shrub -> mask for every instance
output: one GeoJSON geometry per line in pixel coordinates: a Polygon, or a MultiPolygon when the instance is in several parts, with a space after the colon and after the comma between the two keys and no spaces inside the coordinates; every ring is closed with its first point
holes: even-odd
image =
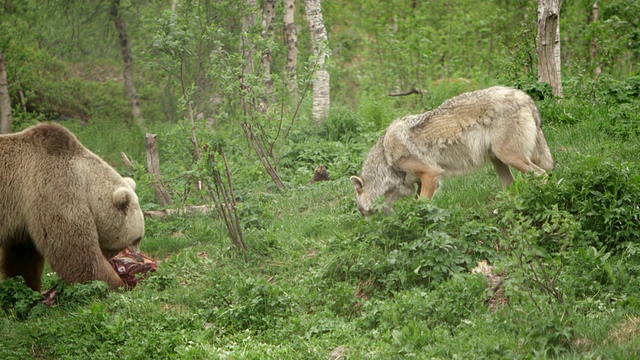
{"type": "Polygon", "coordinates": [[[640,101],[626,103],[613,105],[608,108],[608,113],[600,127],[603,132],[617,139],[626,140],[637,138],[640,136],[640,101]]]}
{"type": "Polygon", "coordinates": [[[26,286],[22,277],[12,277],[0,282],[0,309],[7,311],[13,311],[20,318],[26,317],[29,313],[32,307],[42,299],[42,295],[26,286]]]}
{"type": "Polygon", "coordinates": [[[592,120],[599,120],[608,116],[605,108],[596,105],[590,102],[575,98],[568,99],[552,99],[538,102],[541,113],[543,124],[543,129],[546,129],[547,124],[564,124],[571,125],[586,122],[592,120]]]}
{"type": "Polygon", "coordinates": [[[583,312],[588,316],[606,309],[608,311],[627,302],[632,306],[637,306],[640,301],[639,295],[640,283],[640,263],[637,257],[640,247],[634,243],[628,243],[624,250],[617,255],[603,247],[598,249],[592,246],[576,248],[567,257],[567,265],[566,272],[561,279],[566,290],[567,295],[575,299],[576,304],[574,308],[578,311],[583,312]]]}
{"type": "Polygon", "coordinates": [[[633,75],[635,76],[630,76],[621,81],[614,80],[610,78],[605,78],[605,83],[600,85],[598,88],[600,91],[602,97],[609,102],[622,103],[635,102],[640,96],[640,75],[633,75]]]}
{"type": "Polygon", "coordinates": [[[346,143],[335,141],[329,141],[318,138],[316,141],[309,141],[302,143],[293,143],[289,144],[285,147],[286,151],[280,162],[280,166],[283,177],[295,179],[295,183],[306,184],[313,176],[313,172],[316,166],[321,164],[326,166],[332,178],[333,179],[358,173],[362,162],[360,155],[364,152],[366,146],[361,143],[346,143]]]}
{"type": "Polygon", "coordinates": [[[277,325],[279,319],[289,316],[291,309],[291,301],[288,295],[277,285],[269,283],[265,278],[248,278],[242,283],[237,285],[233,292],[226,295],[227,299],[231,299],[230,303],[223,308],[217,309],[213,314],[217,323],[224,323],[226,327],[237,329],[250,329],[258,331],[262,331],[277,325]]]}
{"type": "Polygon", "coordinates": [[[502,197],[497,206],[502,211],[512,210],[521,214],[523,218],[531,222],[531,226],[541,228],[550,220],[550,211],[556,208],[569,213],[579,222],[582,230],[576,239],[583,246],[593,246],[598,249],[605,247],[608,251],[623,249],[626,242],[637,242],[640,237],[640,200],[637,195],[640,191],[640,175],[637,170],[626,164],[615,164],[589,157],[575,161],[571,167],[557,169],[546,182],[532,176],[525,177],[526,181],[517,181],[511,189],[511,194],[502,197]]]}
{"type": "Polygon", "coordinates": [[[518,79],[512,86],[523,91],[531,96],[534,100],[538,101],[552,99],[554,99],[553,90],[550,84],[544,82],[540,82],[530,78],[523,79],[518,79]]]}
{"type": "Polygon", "coordinates": [[[453,329],[462,321],[470,317],[475,313],[487,311],[488,307],[484,303],[484,298],[483,294],[486,290],[486,283],[482,276],[467,274],[460,274],[436,285],[433,290],[429,292],[416,288],[394,293],[393,299],[373,299],[363,304],[363,313],[358,322],[361,327],[365,329],[377,328],[383,332],[398,324],[405,323],[410,320],[422,320],[429,328],[442,327],[453,329]]]}
{"type": "Polygon", "coordinates": [[[61,303],[88,303],[107,296],[110,292],[109,286],[106,282],[100,281],[92,281],[82,284],[68,284],[61,280],[56,285],[58,292],[56,295],[56,302],[61,303]]]}
{"type": "Polygon", "coordinates": [[[501,223],[505,235],[501,245],[506,260],[501,264],[501,272],[507,276],[503,278],[504,295],[511,305],[505,310],[519,315],[514,319],[524,340],[524,345],[540,355],[555,356],[569,351],[574,334],[572,309],[565,296],[566,285],[561,280],[566,273],[568,258],[572,255],[573,245],[581,235],[580,224],[570,212],[553,207],[545,210],[540,216],[541,222],[535,224],[531,217],[521,212],[521,208],[504,211],[501,215],[501,223]]]}
{"type": "Polygon", "coordinates": [[[492,242],[476,242],[467,228],[458,239],[449,234],[450,229],[459,227],[450,223],[448,213],[427,201],[416,201],[412,198],[398,201],[394,212],[390,214],[374,214],[370,221],[362,220],[356,223],[354,233],[358,235],[353,239],[335,237],[329,247],[332,254],[332,263],[328,266],[325,275],[342,279],[357,279],[370,286],[369,291],[381,291],[385,294],[418,286],[431,287],[448,279],[452,276],[467,270],[475,263],[473,254],[482,256],[491,252],[492,242]]]}
{"type": "Polygon", "coordinates": [[[367,130],[366,125],[359,116],[358,114],[343,106],[335,106],[331,108],[328,118],[322,124],[322,128],[321,135],[331,141],[338,141],[347,143],[354,139],[359,137],[361,133],[367,130]]]}
{"type": "Polygon", "coordinates": [[[393,120],[405,112],[397,109],[393,101],[388,97],[380,97],[366,96],[361,101],[359,105],[359,112],[358,112],[364,121],[378,131],[384,130],[393,120]]]}

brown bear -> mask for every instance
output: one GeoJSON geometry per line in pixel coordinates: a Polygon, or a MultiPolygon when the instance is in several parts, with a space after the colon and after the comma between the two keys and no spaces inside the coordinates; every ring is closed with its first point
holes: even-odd
{"type": "Polygon", "coordinates": [[[113,168],[81,144],[72,133],[60,125],[43,123],[14,134],[0,135],[0,272],[6,277],[22,276],[29,287],[37,291],[41,291],[41,277],[45,259],[53,270],[66,282],[79,283],[95,280],[105,281],[114,289],[125,285],[108,260],[127,247],[134,251],[139,251],[140,242],[144,234],[144,218],[138,202],[133,179],[121,177],[113,168]]]}

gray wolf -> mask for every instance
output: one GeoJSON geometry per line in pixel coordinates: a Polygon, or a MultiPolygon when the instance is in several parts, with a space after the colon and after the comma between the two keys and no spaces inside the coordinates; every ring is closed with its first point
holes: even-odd
{"type": "Polygon", "coordinates": [[[357,207],[365,217],[371,213],[374,201],[383,195],[389,203],[413,194],[417,182],[420,197],[432,198],[442,179],[469,174],[478,170],[491,161],[505,189],[515,180],[509,166],[524,172],[533,172],[539,176],[553,170],[554,162],[541,126],[542,122],[539,110],[531,97],[521,90],[497,86],[482,90],[465,93],[450,99],[437,108],[422,114],[405,116],[393,122],[371,150],[364,162],[360,176],[352,176],[351,180],[355,187],[357,207]]]}

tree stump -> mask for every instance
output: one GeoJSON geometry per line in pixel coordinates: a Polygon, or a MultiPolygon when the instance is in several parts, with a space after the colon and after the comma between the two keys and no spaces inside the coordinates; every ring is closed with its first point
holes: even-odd
{"type": "Polygon", "coordinates": [[[330,180],[330,175],[327,169],[324,165],[318,165],[314,171],[314,175],[313,179],[307,184],[312,184],[319,181],[326,181],[330,180]]]}
{"type": "Polygon", "coordinates": [[[146,133],[146,148],[148,171],[155,179],[153,184],[155,193],[160,205],[164,207],[173,204],[172,200],[162,182],[159,163],[159,159],[157,141],[157,134],[146,133]]]}

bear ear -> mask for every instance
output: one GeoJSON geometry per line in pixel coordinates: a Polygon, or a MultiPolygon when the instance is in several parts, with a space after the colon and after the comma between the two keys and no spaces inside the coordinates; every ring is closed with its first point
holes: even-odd
{"type": "Polygon", "coordinates": [[[362,194],[364,185],[364,181],[359,177],[355,176],[351,176],[350,179],[354,185],[355,189],[357,194],[362,194]]]}
{"type": "Polygon", "coordinates": [[[135,182],[132,178],[128,177],[124,177],[123,179],[131,188],[131,189],[135,191],[136,187],[136,183],[135,182]]]}
{"type": "Polygon", "coordinates": [[[130,190],[124,187],[121,187],[115,190],[113,194],[113,198],[114,206],[118,209],[126,212],[132,199],[132,195],[130,190]]]}

